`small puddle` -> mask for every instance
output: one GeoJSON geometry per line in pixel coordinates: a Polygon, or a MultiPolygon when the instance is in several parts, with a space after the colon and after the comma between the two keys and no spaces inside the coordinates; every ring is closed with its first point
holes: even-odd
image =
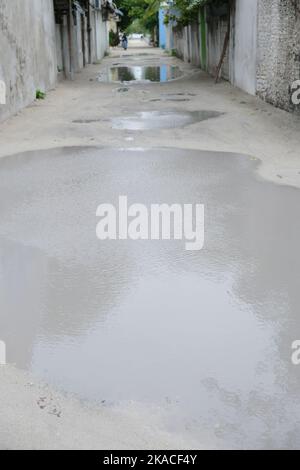
{"type": "Polygon", "coordinates": [[[113,129],[136,130],[167,129],[174,128],[180,128],[206,120],[219,117],[222,113],[215,111],[209,111],[204,110],[200,111],[149,111],[139,112],[129,116],[112,118],[112,125],[113,129]]]}
{"type": "Polygon", "coordinates": [[[145,102],[187,102],[191,101],[190,99],[186,98],[179,98],[175,97],[173,98],[169,98],[165,97],[167,98],[154,98],[149,100],[145,100],[145,102]]]}
{"type": "Polygon", "coordinates": [[[147,100],[144,101],[146,102],[187,102],[191,101],[191,97],[197,96],[196,94],[190,93],[185,93],[181,92],[183,93],[168,93],[160,95],[160,98],[154,98],[147,100]]]}
{"type": "Polygon", "coordinates": [[[181,69],[177,66],[169,65],[164,64],[159,66],[143,66],[139,65],[135,66],[117,66],[109,68],[109,69],[98,77],[99,81],[112,82],[166,82],[182,77],[184,74],[181,69]]]}
{"type": "Polygon", "coordinates": [[[71,121],[76,124],[88,124],[100,122],[103,120],[100,119],[79,119],[71,121]]]}
{"type": "Polygon", "coordinates": [[[126,54],[121,55],[120,58],[130,58],[134,60],[137,57],[149,57],[157,59],[157,56],[153,55],[154,54],[142,53],[135,53],[134,55],[126,54]]]}

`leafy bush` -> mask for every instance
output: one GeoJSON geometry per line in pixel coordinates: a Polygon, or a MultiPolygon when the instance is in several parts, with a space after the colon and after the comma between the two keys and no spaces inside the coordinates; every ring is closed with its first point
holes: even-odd
{"type": "Polygon", "coordinates": [[[109,43],[111,47],[115,47],[119,45],[120,41],[118,32],[114,32],[113,30],[110,30],[109,35],[109,43]]]}
{"type": "Polygon", "coordinates": [[[37,100],[41,100],[45,99],[46,95],[46,93],[41,91],[39,88],[37,91],[36,89],[36,98],[37,100]]]}

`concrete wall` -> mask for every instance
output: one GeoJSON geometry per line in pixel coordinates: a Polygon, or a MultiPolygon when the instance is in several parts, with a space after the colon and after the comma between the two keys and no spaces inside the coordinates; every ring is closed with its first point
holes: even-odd
{"type": "Polygon", "coordinates": [[[58,69],[59,73],[58,76],[62,79],[66,78],[70,78],[70,56],[69,43],[68,20],[66,14],[62,19],[61,23],[56,25],[56,39],[57,61],[58,69]]]}
{"type": "Polygon", "coordinates": [[[58,71],[60,72],[64,70],[63,50],[62,40],[63,30],[62,25],[56,24],[56,43],[57,59],[57,63],[58,71]]]}
{"type": "Polygon", "coordinates": [[[189,49],[188,29],[187,27],[183,28],[179,28],[177,27],[173,29],[173,46],[175,50],[178,57],[187,62],[190,60],[189,49]]]}
{"type": "MultiPolygon", "coordinates": [[[[91,55],[89,58],[89,46],[88,23],[87,16],[81,14],[77,11],[76,23],[73,27],[73,33],[74,45],[73,49],[74,57],[75,72],[78,72],[90,62],[93,63],[99,62],[104,57],[107,52],[109,47],[108,26],[108,22],[103,20],[101,11],[91,8],[90,15],[90,51],[91,55]]],[[[94,3],[90,2],[91,6],[94,3]]],[[[115,22],[112,23],[116,26],[115,22]]]]}
{"type": "Polygon", "coordinates": [[[56,26],[57,61],[59,70],[62,70],[65,78],[74,79],[74,73],[80,72],[84,67],[90,63],[97,63],[103,58],[108,50],[109,44],[107,21],[103,21],[102,12],[98,9],[93,8],[94,3],[90,0],[90,8],[89,13],[80,8],[77,8],[71,18],[72,56],[72,68],[70,62],[70,49],[69,44],[70,40],[69,27],[69,20],[68,15],[58,16],[56,20],[60,22],[56,26]]]}
{"type": "Polygon", "coordinates": [[[174,40],[173,29],[172,24],[170,24],[166,26],[166,48],[168,51],[172,51],[174,48],[174,40]]]}
{"type": "Polygon", "coordinates": [[[292,111],[300,112],[299,106],[297,107],[293,106],[290,101],[290,89],[292,82],[300,78],[300,5],[298,0],[259,0],[258,21],[258,57],[257,80],[257,93],[263,99],[279,107],[292,111]],[[298,10],[294,7],[298,3],[298,10]]]}
{"type": "Polygon", "coordinates": [[[97,62],[101,60],[105,55],[108,51],[109,47],[109,39],[108,22],[102,20],[102,13],[99,11],[95,11],[92,15],[91,24],[93,31],[94,38],[95,44],[94,51],[91,56],[93,57],[92,62],[97,62]]]}
{"type": "Polygon", "coordinates": [[[6,105],[0,105],[0,121],[8,117],[33,101],[35,97],[37,88],[46,91],[56,86],[57,74],[56,39],[53,5],[53,0],[0,0],[0,79],[6,83],[7,90],[6,105]]]}
{"type": "Polygon", "coordinates": [[[235,15],[233,19],[234,21],[234,35],[232,45],[233,63],[231,80],[234,85],[242,89],[250,94],[255,95],[257,84],[257,46],[258,4],[258,0],[238,0],[236,3],[235,15]]]}
{"type": "Polygon", "coordinates": [[[194,22],[189,26],[190,54],[190,62],[194,65],[196,66],[200,66],[200,60],[201,56],[200,47],[200,26],[198,22],[194,22]]]}
{"type": "Polygon", "coordinates": [[[166,34],[167,40],[166,44],[169,51],[175,49],[178,56],[184,61],[192,63],[193,65],[200,66],[200,33],[199,24],[196,22],[184,28],[173,28],[173,35],[171,32],[171,27],[167,28],[167,32],[166,34]]]}
{"type": "Polygon", "coordinates": [[[84,66],[85,60],[83,46],[83,42],[86,43],[85,37],[87,34],[85,15],[82,15],[77,9],[75,16],[76,21],[73,27],[73,56],[74,72],[79,72],[84,66]],[[82,21],[84,22],[84,27],[83,25],[84,30],[82,30],[82,21]]]}
{"type": "MultiPolygon", "coordinates": [[[[221,75],[236,86],[253,95],[257,94],[263,99],[277,106],[300,114],[300,106],[291,104],[291,86],[295,81],[300,79],[300,0],[237,0],[233,5],[231,16],[231,30],[229,47],[224,62],[221,75]]],[[[224,16],[213,15],[212,6],[200,10],[199,25],[194,24],[182,29],[173,29],[173,43],[171,37],[168,41],[177,51],[178,56],[197,65],[201,62],[201,66],[214,76],[220,59],[228,26],[228,19],[224,16]]]]}

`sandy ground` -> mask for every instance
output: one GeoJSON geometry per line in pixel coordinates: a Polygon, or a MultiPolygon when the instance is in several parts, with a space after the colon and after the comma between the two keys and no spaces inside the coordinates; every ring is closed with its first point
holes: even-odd
{"type": "MultiPolygon", "coordinates": [[[[262,161],[259,171],[261,176],[278,183],[300,187],[299,129],[300,119],[265,103],[236,89],[224,82],[216,85],[210,77],[194,68],[158,50],[131,47],[126,53],[117,48],[99,65],[92,65],[77,75],[75,81],[60,83],[56,90],[49,92],[45,100],[37,102],[0,125],[0,158],[24,151],[69,146],[142,147],[171,147],[234,152],[255,156],[262,161]],[[121,84],[98,83],[97,77],[100,71],[113,64],[131,61],[126,55],[149,54],[158,62],[179,64],[186,71],[186,77],[166,84],[137,85],[129,86],[127,91],[120,91],[121,84]],[[222,116],[183,128],[140,131],[114,130],[111,125],[110,118],[139,111],[166,110],[212,110],[222,112],[222,116]],[[188,101],[164,101],[170,95],[188,101]],[[76,123],[72,121],[94,119],[91,123],[76,123]]],[[[62,395],[45,385],[35,383],[35,379],[11,366],[0,368],[0,448],[7,449],[84,448],[103,449],[200,448],[201,444],[183,436],[172,435],[166,431],[159,410],[149,410],[134,404],[122,409],[84,405],[72,397],[62,395]]],[[[147,57],[142,55],[139,63],[147,63],[147,57]]]]}
{"type": "Polygon", "coordinates": [[[194,441],[175,434],[170,434],[165,430],[160,409],[150,409],[134,403],[130,403],[125,407],[97,406],[80,402],[75,398],[69,395],[63,395],[44,384],[34,382],[34,377],[11,366],[1,366],[0,395],[1,399],[0,412],[0,450],[7,450],[15,449],[20,450],[26,449],[41,450],[82,450],[103,450],[176,449],[199,448],[199,444],[194,441]]]}

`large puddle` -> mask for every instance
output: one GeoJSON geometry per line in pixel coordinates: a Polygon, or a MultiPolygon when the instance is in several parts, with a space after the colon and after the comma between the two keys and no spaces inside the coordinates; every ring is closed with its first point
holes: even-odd
{"type": "Polygon", "coordinates": [[[110,67],[107,71],[102,73],[99,77],[99,81],[112,82],[167,82],[183,76],[183,73],[179,67],[171,65],[164,64],[157,66],[158,65],[152,66],[141,65],[129,66],[116,66],[110,67]]]}
{"type": "Polygon", "coordinates": [[[112,127],[115,129],[138,130],[164,129],[177,128],[181,128],[193,124],[220,116],[221,113],[214,111],[208,111],[204,110],[200,111],[180,111],[172,110],[170,111],[148,111],[138,112],[132,115],[126,116],[116,117],[112,119],[112,127]]]}
{"type": "Polygon", "coordinates": [[[157,404],[164,410],[164,418],[171,430],[183,430],[198,438],[202,445],[208,440],[217,446],[251,448],[278,447],[299,448],[300,397],[299,392],[300,368],[291,364],[291,343],[300,337],[300,290],[299,286],[300,192],[291,188],[273,185],[255,178],[256,160],[239,155],[171,149],[133,150],[117,150],[72,148],[35,152],[13,156],[0,161],[0,339],[6,340],[8,360],[67,391],[74,392],[85,399],[109,402],[133,400],[157,404]],[[97,206],[104,202],[117,204],[119,195],[127,195],[129,203],[204,203],[206,208],[206,238],[204,251],[186,252],[182,241],[100,241],[95,236],[97,206]]]}

